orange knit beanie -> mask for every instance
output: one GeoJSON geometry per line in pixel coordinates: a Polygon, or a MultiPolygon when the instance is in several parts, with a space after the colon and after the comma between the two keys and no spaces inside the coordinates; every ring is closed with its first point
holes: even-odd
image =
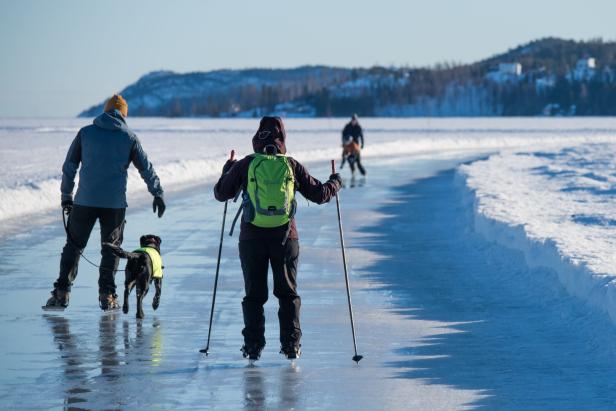
{"type": "Polygon", "coordinates": [[[104,113],[113,110],[117,110],[121,113],[123,117],[127,117],[128,111],[128,106],[126,100],[122,96],[118,94],[114,94],[106,103],[104,109],[104,113]]]}

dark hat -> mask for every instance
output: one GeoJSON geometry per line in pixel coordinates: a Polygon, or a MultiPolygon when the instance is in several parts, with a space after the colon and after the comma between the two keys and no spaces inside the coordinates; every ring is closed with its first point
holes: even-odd
{"type": "Polygon", "coordinates": [[[271,152],[268,150],[275,148],[278,154],[286,154],[286,144],[285,146],[286,134],[284,125],[280,117],[265,116],[260,120],[259,128],[253,138],[252,143],[254,152],[258,153],[271,152]]]}

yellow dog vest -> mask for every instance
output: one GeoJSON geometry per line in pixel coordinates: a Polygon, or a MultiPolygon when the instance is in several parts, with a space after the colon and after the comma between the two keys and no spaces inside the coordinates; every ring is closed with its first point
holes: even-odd
{"type": "Polygon", "coordinates": [[[133,252],[144,252],[149,255],[152,262],[153,274],[153,278],[163,278],[163,270],[162,259],[158,251],[151,247],[141,247],[133,252]]]}

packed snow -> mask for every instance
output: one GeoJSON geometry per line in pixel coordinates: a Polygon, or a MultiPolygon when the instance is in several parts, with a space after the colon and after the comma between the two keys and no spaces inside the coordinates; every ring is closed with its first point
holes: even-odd
{"type": "Polygon", "coordinates": [[[485,160],[462,166],[460,170],[470,188],[475,191],[478,230],[500,242],[525,252],[529,265],[546,266],[556,270],[563,284],[570,293],[609,313],[616,323],[616,217],[616,143],[593,143],[559,149],[505,153],[494,155],[485,160]]]}

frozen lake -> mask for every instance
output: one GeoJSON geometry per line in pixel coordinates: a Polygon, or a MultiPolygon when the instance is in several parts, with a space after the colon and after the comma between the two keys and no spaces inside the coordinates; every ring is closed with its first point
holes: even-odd
{"type": "MultiPolygon", "coordinates": [[[[516,189],[531,196],[542,188],[554,193],[567,184],[535,166],[575,169],[572,175],[578,187],[593,171],[602,203],[578,215],[599,217],[573,231],[579,236],[600,232],[602,241],[611,241],[610,207],[614,160],[603,155],[613,147],[616,123],[613,119],[435,120],[397,120],[365,119],[368,179],[342,191],[342,210],[347,240],[359,350],[365,357],[358,366],[354,363],[334,203],[318,206],[301,201],[298,217],[301,250],[298,280],[302,301],[303,355],[294,368],[278,354],[277,302],[272,295],[266,307],[267,346],[257,367],[248,367],[240,352],[242,279],[237,253],[237,238],[225,238],[211,353],[207,358],[197,352],[205,344],[223,204],[214,202],[210,186],[231,147],[245,154],[255,125],[254,121],[132,119],[167,191],[168,211],[162,219],[154,218],[142,183],[133,179],[124,248],[136,247],[139,235],[153,232],[161,236],[166,277],[159,311],[152,311],[148,295],[144,321],[136,320],[132,313],[101,314],[97,302],[97,270],[82,261],[69,309],[61,315],[47,315],[40,310],[56,277],[64,234],[56,207],[59,195],[58,173],[66,147],[83,120],[29,120],[19,128],[17,120],[2,120],[0,154],[9,167],[2,169],[0,187],[5,199],[0,205],[0,275],[5,286],[0,291],[0,324],[6,335],[0,341],[0,396],[6,409],[444,409],[613,409],[616,405],[613,370],[616,366],[616,332],[608,314],[570,292],[549,260],[533,265],[518,245],[493,239],[484,218],[517,226],[522,218],[540,228],[541,221],[523,217],[536,201],[515,203],[509,214],[503,213],[505,193],[514,201],[516,189]],[[16,209],[6,197],[38,200],[32,209],[16,209]],[[472,162],[461,175],[458,165],[499,152],[485,162],[472,162]],[[496,170],[511,178],[506,186],[498,185],[496,170]],[[474,193],[466,187],[468,175],[474,178],[474,193]],[[21,162],[29,153],[33,163],[21,162]]],[[[338,158],[338,120],[299,120],[288,122],[289,148],[321,180],[328,176],[327,158],[338,158]]],[[[550,219],[581,197],[559,197],[550,207],[550,219]]],[[[84,255],[98,261],[98,235],[94,232],[84,255]]],[[[562,231],[532,232],[553,237],[562,231]]]]}

